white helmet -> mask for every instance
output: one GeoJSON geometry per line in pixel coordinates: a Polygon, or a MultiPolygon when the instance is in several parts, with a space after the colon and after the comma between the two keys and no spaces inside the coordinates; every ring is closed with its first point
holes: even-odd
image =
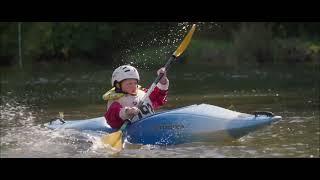
{"type": "Polygon", "coordinates": [[[136,68],[132,66],[128,65],[124,65],[115,69],[112,75],[111,84],[113,86],[115,85],[115,81],[120,82],[125,79],[137,79],[139,81],[140,79],[139,74],[136,68]]]}

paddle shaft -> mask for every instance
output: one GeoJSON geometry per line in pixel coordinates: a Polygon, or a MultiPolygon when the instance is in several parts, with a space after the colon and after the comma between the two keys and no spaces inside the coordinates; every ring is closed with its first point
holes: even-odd
{"type": "MultiPolygon", "coordinates": [[[[190,42],[190,41],[195,30],[196,25],[194,23],[191,29],[187,35],[177,49],[171,56],[167,62],[164,67],[166,72],[168,70],[173,61],[183,53],[190,42]]],[[[162,73],[160,73],[154,81],[153,83],[139,103],[137,107],[140,109],[144,102],[147,97],[149,97],[149,96],[156,86],[159,81],[160,81],[164,74],[162,73]]],[[[121,131],[125,129],[127,125],[134,117],[134,115],[130,120],[126,120],[120,129],[121,131]]]]}
{"type": "MultiPolygon", "coordinates": [[[[164,75],[164,73],[160,73],[154,81],[150,88],[149,88],[147,92],[144,96],[139,103],[137,107],[140,108],[143,104],[146,98],[149,97],[149,96],[152,92],[158,83],[164,75]]],[[[172,63],[177,57],[173,55],[171,55],[171,56],[167,62],[164,67],[167,72],[170,67],[172,63]]],[[[122,125],[120,129],[121,131],[125,129],[129,122],[131,122],[131,120],[136,116],[134,116],[129,120],[125,120],[124,124],[122,125]]]]}
{"type": "MultiPolygon", "coordinates": [[[[154,81],[150,88],[149,88],[147,92],[139,103],[138,106],[139,109],[143,104],[143,103],[147,97],[149,97],[152,92],[158,83],[164,75],[164,73],[160,73],[154,81]]],[[[164,67],[166,72],[167,71],[168,71],[169,68],[172,63],[175,59],[176,57],[172,55],[167,62],[164,67]]]]}
{"type": "MultiPolygon", "coordinates": [[[[132,120],[134,116],[124,122],[119,131],[116,132],[105,136],[103,138],[104,143],[111,145],[112,147],[116,147],[118,150],[122,149],[121,143],[122,145],[122,132],[132,120]]],[[[167,72],[169,68],[173,61],[179,57],[185,50],[190,42],[190,41],[195,30],[195,25],[194,23],[191,29],[179,46],[176,50],[171,56],[167,62],[164,67],[165,71],[167,72]]],[[[144,96],[140,101],[137,107],[140,109],[144,102],[146,98],[150,96],[156,86],[163,77],[165,73],[159,73],[159,74],[150,87],[144,96]]]]}

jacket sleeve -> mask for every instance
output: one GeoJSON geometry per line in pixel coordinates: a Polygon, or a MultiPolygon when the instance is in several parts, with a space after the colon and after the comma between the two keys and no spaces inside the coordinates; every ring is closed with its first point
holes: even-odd
{"type": "Polygon", "coordinates": [[[108,110],[107,111],[104,116],[105,116],[107,123],[113,128],[117,128],[117,129],[121,127],[124,122],[124,120],[120,118],[120,111],[122,108],[122,106],[117,102],[113,102],[110,106],[108,110]]]}
{"type": "MultiPolygon", "coordinates": [[[[152,103],[153,108],[156,109],[160,108],[160,106],[163,106],[167,101],[168,90],[169,84],[169,80],[166,85],[163,85],[159,83],[157,85],[153,91],[150,95],[150,97],[149,97],[152,103]]],[[[145,92],[147,92],[147,89],[145,89],[145,92]]]]}

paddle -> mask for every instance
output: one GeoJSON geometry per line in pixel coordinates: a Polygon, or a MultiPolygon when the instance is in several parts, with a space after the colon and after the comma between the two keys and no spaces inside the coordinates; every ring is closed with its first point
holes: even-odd
{"type": "MultiPolygon", "coordinates": [[[[128,124],[133,118],[133,116],[130,120],[126,120],[119,130],[113,133],[105,135],[102,138],[102,142],[109,145],[114,149],[118,151],[122,150],[122,143],[123,145],[122,138],[123,132],[126,128],[128,124]]],[[[177,59],[185,50],[189,44],[193,35],[196,26],[194,23],[192,27],[184,39],[176,50],[171,56],[167,62],[164,67],[166,71],[168,70],[173,61],[177,59]]],[[[140,108],[143,104],[145,100],[149,96],[156,86],[157,84],[163,76],[165,74],[161,73],[160,73],[154,81],[150,88],[149,88],[147,92],[139,103],[137,107],[140,108]]]]}

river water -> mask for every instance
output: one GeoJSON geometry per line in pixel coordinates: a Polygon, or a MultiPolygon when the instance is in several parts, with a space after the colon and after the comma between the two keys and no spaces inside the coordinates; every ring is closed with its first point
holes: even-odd
{"type": "MultiPolygon", "coordinates": [[[[173,146],[137,145],[126,143],[125,149],[120,153],[115,155],[106,150],[99,140],[99,136],[94,134],[72,130],[53,131],[42,126],[61,111],[65,113],[65,119],[84,119],[102,116],[105,110],[105,105],[100,96],[109,88],[109,78],[112,71],[100,69],[82,71],[38,72],[29,73],[17,72],[12,70],[2,69],[1,76],[1,119],[0,123],[1,131],[1,158],[17,157],[22,158],[32,157],[87,158],[107,157],[162,158],[241,158],[274,157],[278,158],[297,157],[312,158],[319,157],[320,138],[319,107],[319,78],[311,79],[319,75],[310,75],[307,71],[303,73],[287,72],[254,71],[247,73],[243,71],[211,71],[204,68],[188,69],[177,68],[168,75],[170,79],[170,92],[168,102],[161,110],[171,109],[188,105],[205,103],[233,109],[237,111],[249,113],[256,110],[272,111],[274,114],[282,116],[282,120],[239,138],[216,142],[198,142],[173,146]]],[[[141,83],[145,85],[151,83],[155,75],[153,71],[141,71],[141,76],[146,77],[141,83]]]]}

